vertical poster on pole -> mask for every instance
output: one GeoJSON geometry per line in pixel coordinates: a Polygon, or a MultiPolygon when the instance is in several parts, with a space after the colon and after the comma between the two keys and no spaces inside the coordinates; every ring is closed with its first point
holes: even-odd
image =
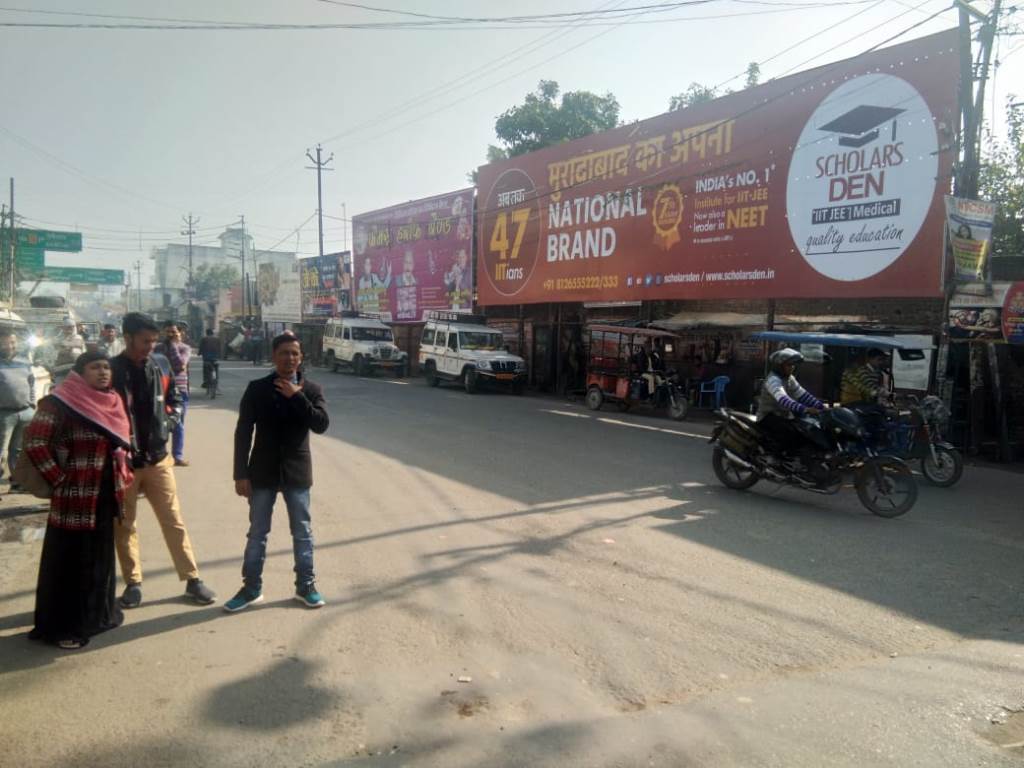
{"type": "Polygon", "coordinates": [[[990,256],[992,232],[996,209],[996,204],[990,202],[945,196],[948,236],[947,240],[951,253],[955,279],[959,281],[975,281],[983,279],[987,261],[990,256]]]}

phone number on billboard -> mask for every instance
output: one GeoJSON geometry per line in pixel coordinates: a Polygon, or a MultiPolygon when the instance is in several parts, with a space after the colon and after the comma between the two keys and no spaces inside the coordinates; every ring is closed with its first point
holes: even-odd
{"type": "Polygon", "coordinates": [[[618,275],[604,276],[597,276],[581,276],[565,278],[550,279],[543,281],[543,289],[547,291],[597,290],[618,288],[619,282],[618,275]]]}

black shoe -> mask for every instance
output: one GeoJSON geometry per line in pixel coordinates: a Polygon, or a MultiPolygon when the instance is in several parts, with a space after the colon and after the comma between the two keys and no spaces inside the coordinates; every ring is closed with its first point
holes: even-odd
{"type": "Polygon", "coordinates": [[[128,584],[125,589],[119,601],[121,606],[126,609],[131,609],[139,607],[142,601],[141,584],[128,584]]]}
{"type": "Polygon", "coordinates": [[[198,578],[194,578],[188,580],[185,592],[186,596],[190,597],[193,601],[201,605],[208,605],[213,604],[216,600],[216,594],[198,578]]]}

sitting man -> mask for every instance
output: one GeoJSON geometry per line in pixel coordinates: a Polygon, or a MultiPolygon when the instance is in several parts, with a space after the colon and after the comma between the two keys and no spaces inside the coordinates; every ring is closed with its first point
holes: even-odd
{"type": "Polygon", "coordinates": [[[202,375],[202,387],[205,388],[209,386],[210,380],[210,373],[218,365],[221,354],[221,340],[214,335],[214,330],[211,328],[206,330],[204,338],[200,341],[199,348],[199,353],[203,362],[202,375]]]}

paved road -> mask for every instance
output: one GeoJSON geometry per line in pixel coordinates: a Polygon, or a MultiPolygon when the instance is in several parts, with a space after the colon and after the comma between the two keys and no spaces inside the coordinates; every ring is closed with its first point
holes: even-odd
{"type": "MultiPolygon", "coordinates": [[[[284,516],[272,534],[263,605],[237,615],[185,605],[151,514],[141,515],[146,603],[121,627],[73,656],[28,643],[38,542],[0,544],[0,736],[6,764],[29,766],[334,766],[363,764],[413,766],[1019,766],[1024,751],[996,746],[1024,741],[1024,602],[1024,475],[972,468],[956,490],[923,489],[917,508],[890,522],[865,514],[852,492],[828,498],[766,487],[739,494],[719,487],[710,469],[706,424],[587,410],[558,400],[429,389],[420,383],[320,373],[334,421],[328,436],[315,440],[314,510],[318,578],[329,605],[312,613],[291,600],[291,551],[284,516]]],[[[207,581],[226,598],[238,588],[247,511],[231,492],[229,446],[237,398],[254,369],[235,364],[224,368],[225,398],[195,404],[189,418],[191,467],[178,473],[187,519],[207,581]]]]}

